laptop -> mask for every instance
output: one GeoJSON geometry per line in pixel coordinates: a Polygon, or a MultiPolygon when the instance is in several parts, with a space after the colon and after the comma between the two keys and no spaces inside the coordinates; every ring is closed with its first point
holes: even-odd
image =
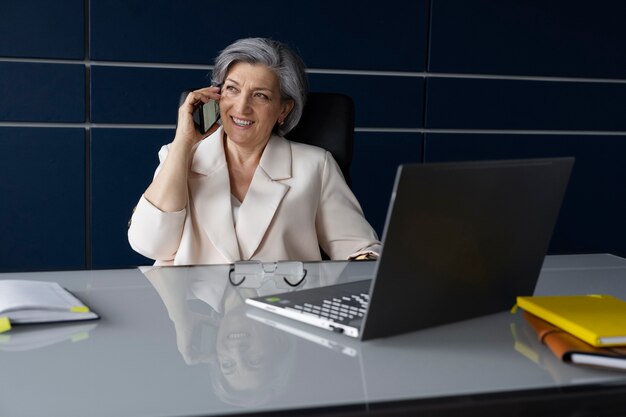
{"type": "Polygon", "coordinates": [[[383,248],[372,279],[246,299],[249,305],[306,323],[363,340],[385,337],[508,310],[514,305],[517,295],[532,295],[547,251],[575,158],[540,159],[414,164],[400,165],[397,172],[382,238],[383,248]]]}

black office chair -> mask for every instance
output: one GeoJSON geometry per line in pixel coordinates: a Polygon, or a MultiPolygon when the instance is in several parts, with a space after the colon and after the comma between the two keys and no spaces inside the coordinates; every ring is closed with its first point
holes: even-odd
{"type": "Polygon", "coordinates": [[[351,98],[345,95],[333,93],[309,93],[307,99],[300,122],[286,137],[290,140],[313,145],[326,149],[331,153],[339,165],[348,185],[351,186],[350,168],[352,160],[354,137],[354,104],[351,98]]]}
{"type": "MultiPolygon", "coordinates": [[[[345,95],[333,93],[324,93],[312,92],[308,95],[301,119],[298,125],[290,132],[286,136],[289,140],[317,146],[329,151],[337,162],[343,174],[348,185],[351,186],[350,168],[352,160],[354,136],[354,104],[351,98],[345,95]]],[[[179,106],[183,103],[189,91],[185,91],[180,95],[179,106]]]]}

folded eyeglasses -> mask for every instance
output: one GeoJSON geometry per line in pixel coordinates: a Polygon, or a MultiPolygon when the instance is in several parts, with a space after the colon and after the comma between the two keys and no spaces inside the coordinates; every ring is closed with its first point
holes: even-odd
{"type": "Polygon", "coordinates": [[[238,261],[230,268],[229,275],[229,281],[234,286],[242,286],[245,280],[243,287],[250,288],[259,288],[268,280],[272,278],[277,288],[295,288],[302,284],[307,274],[302,262],[294,261],[264,262],[258,261],[238,261]]]}

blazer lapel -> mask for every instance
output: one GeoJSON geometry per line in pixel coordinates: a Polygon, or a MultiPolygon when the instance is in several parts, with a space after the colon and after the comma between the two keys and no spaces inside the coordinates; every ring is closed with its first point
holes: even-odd
{"type": "Polygon", "coordinates": [[[191,168],[192,173],[189,179],[189,188],[195,199],[193,203],[195,207],[197,221],[208,236],[212,243],[227,261],[231,263],[241,259],[233,221],[230,195],[229,176],[223,147],[222,134],[222,127],[199,144],[194,155],[191,168]]]}
{"type": "Polygon", "coordinates": [[[288,141],[281,137],[273,135],[270,139],[264,151],[240,210],[236,227],[236,233],[238,238],[241,257],[246,260],[251,259],[262,241],[283,198],[290,187],[277,181],[291,177],[291,147],[288,141]]]}

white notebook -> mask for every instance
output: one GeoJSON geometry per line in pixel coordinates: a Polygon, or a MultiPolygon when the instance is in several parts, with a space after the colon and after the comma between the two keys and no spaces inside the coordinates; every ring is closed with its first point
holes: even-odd
{"type": "Polygon", "coordinates": [[[55,322],[86,320],[92,320],[100,318],[97,314],[89,309],[85,304],[68,291],[55,282],[51,282],[24,280],[0,280],[0,317],[6,317],[13,324],[55,322]]]}

